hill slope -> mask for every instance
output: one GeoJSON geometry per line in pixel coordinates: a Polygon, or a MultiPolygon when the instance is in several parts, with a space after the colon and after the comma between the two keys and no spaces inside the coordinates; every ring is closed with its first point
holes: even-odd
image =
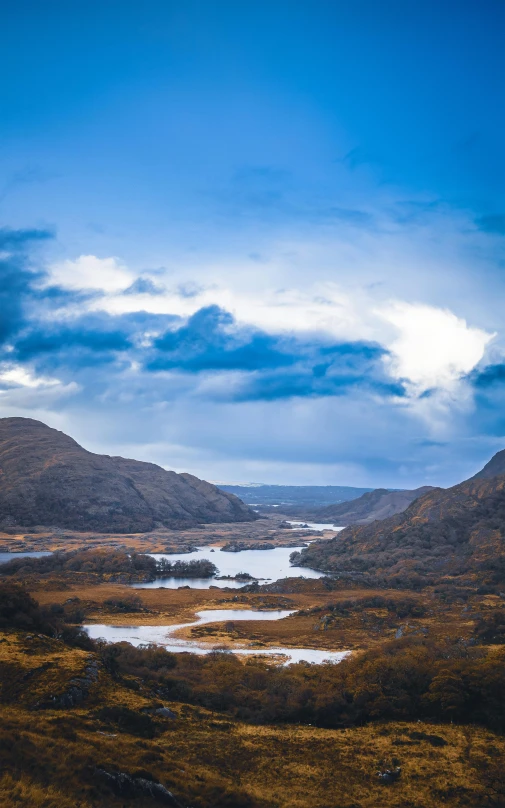
{"type": "Polygon", "coordinates": [[[392,491],[385,489],[376,489],[349,502],[335,504],[315,511],[311,515],[314,520],[322,523],[332,521],[335,525],[366,524],[378,520],[384,519],[403,511],[416,499],[431,490],[431,485],[412,490],[392,491]]]}
{"type": "Polygon", "coordinates": [[[505,474],[505,449],[496,453],[486,465],[476,474],[471,478],[472,480],[479,479],[490,479],[490,478],[505,474]]]}
{"type": "Polygon", "coordinates": [[[241,522],[254,520],[257,515],[236,497],[190,475],[167,471],[154,464],[90,453],[70,437],[35,420],[22,418],[0,418],[0,526],[19,526],[47,525],[79,530],[95,530],[103,532],[140,532],[153,529],[158,523],[170,527],[187,527],[203,522],[241,522]]]}
{"type": "Polygon", "coordinates": [[[404,512],[373,524],[348,526],[333,541],[317,542],[301,552],[298,561],[302,565],[325,570],[355,572],[378,576],[385,581],[409,585],[435,580],[446,575],[467,575],[501,585],[505,582],[505,475],[486,479],[472,479],[448,489],[433,489],[413,502],[404,512]]]}

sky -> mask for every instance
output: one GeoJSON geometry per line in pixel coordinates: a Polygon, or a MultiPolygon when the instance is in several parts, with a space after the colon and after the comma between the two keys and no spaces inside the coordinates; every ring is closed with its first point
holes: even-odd
{"type": "Polygon", "coordinates": [[[134,457],[215,481],[409,488],[427,484],[449,486],[473,474],[505,443],[505,4],[500,0],[289,0],[107,0],[0,0],[3,35],[0,56],[0,415],[36,418],[69,434],[91,451],[134,457]]]}

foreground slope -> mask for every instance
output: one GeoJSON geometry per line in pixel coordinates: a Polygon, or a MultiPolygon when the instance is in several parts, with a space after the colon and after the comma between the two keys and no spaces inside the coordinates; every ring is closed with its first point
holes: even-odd
{"type": "Polygon", "coordinates": [[[167,471],[155,464],[96,454],[87,451],[68,436],[35,420],[23,418],[0,418],[0,527],[47,525],[79,530],[95,530],[105,532],[144,532],[160,524],[169,527],[188,527],[203,522],[236,522],[251,521],[256,518],[254,512],[237,498],[191,475],[167,471]]]}
{"type": "Polygon", "coordinates": [[[352,524],[365,524],[392,516],[405,510],[413,501],[431,490],[432,486],[425,486],[412,490],[390,491],[386,489],[378,489],[365,493],[360,497],[349,502],[339,503],[314,511],[310,516],[315,520],[323,523],[332,521],[335,525],[344,526],[352,524]]]}
{"type": "Polygon", "coordinates": [[[321,569],[378,575],[390,582],[405,584],[415,584],[449,575],[469,575],[491,583],[501,584],[505,579],[505,475],[491,477],[476,477],[448,489],[434,489],[414,501],[404,512],[371,524],[349,526],[330,542],[313,544],[301,553],[297,563],[321,569]]]}
{"type": "Polygon", "coordinates": [[[156,808],[156,804],[184,808],[420,808],[503,805],[505,794],[503,720],[503,652],[475,648],[462,655],[460,645],[403,640],[338,665],[271,667],[253,660],[244,665],[230,653],[207,655],[171,654],[161,647],[132,648],[128,643],[92,645],[77,628],[61,622],[54,609],[44,612],[20,588],[0,589],[0,752],[0,805],[36,808],[156,808]],[[401,766],[401,778],[389,785],[378,780],[377,771],[401,766]]]}

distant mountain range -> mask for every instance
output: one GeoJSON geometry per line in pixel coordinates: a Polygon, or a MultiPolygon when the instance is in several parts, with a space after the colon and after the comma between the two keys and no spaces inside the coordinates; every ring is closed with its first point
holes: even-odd
{"type": "Polygon", "coordinates": [[[414,490],[398,490],[361,488],[346,486],[291,486],[256,484],[220,484],[221,489],[239,496],[244,502],[266,512],[278,507],[285,515],[320,523],[332,523],[339,526],[346,526],[350,524],[364,524],[396,514],[405,510],[412,501],[430,490],[431,486],[424,486],[414,490]]]}
{"type": "Polygon", "coordinates": [[[236,484],[219,484],[220,489],[240,497],[243,501],[252,506],[267,507],[278,507],[282,509],[294,507],[311,508],[316,508],[355,499],[365,493],[374,490],[370,488],[362,488],[346,486],[310,486],[276,485],[250,483],[236,484]]]}
{"type": "Polygon", "coordinates": [[[155,464],[91,453],[83,448],[70,437],[38,421],[25,418],[0,418],[0,528],[43,526],[55,526],[68,529],[107,532],[146,532],[158,526],[174,528],[190,527],[199,523],[242,522],[255,520],[258,516],[237,497],[191,475],[167,471],[155,464]]]}
{"type": "Polygon", "coordinates": [[[381,579],[387,584],[416,585],[443,577],[464,576],[505,587],[505,451],[501,451],[473,478],[448,489],[434,488],[416,499],[402,512],[380,521],[346,527],[334,540],[313,543],[301,553],[298,561],[302,565],[338,572],[353,573],[381,579]]]}

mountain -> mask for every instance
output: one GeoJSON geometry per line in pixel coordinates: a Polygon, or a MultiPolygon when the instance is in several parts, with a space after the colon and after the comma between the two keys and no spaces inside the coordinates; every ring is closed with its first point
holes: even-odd
{"type": "Polygon", "coordinates": [[[431,490],[432,486],[425,486],[412,490],[390,491],[386,489],[376,489],[361,496],[351,501],[332,505],[312,512],[310,516],[315,521],[323,523],[333,522],[334,525],[367,524],[376,520],[381,520],[403,511],[416,499],[431,490]]]}
{"type": "Polygon", "coordinates": [[[304,513],[307,508],[324,507],[331,504],[355,499],[364,493],[373,490],[369,488],[359,488],[347,486],[302,486],[258,484],[240,484],[218,484],[221,489],[240,497],[244,502],[255,507],[280,507],[283,513],[299,512],[291,509],[302,507],[304,513]]]}
{"type": "Polygon", "coordinates": [[[199,523],[253,521],[257,515],[237,497],[189,474],[177,474],[150,463],[90,453],[65,434],[35,420],[17,417],[0,419],[0,526],[56,526],[69,529],[108,532],[144,532],[160,525],[173,528],[189,527],[199,523]]]}
{"type": "Polygon", "coordinates": [[[505,449],[495,454],[487,464],[475,475],[470,479],[487,479],[501,475],[505,475],[505,449]]]}
{"type": "Polygon", "coordinates": [[[389,518],[369,524],[348,526],[336,538],[325,542],[315,542],[297,556],[296,563],[325,570],[364,574],[391,584],[416,586],[435,581],[445,576],[461,576],[502,586],[505,584],[505,474],[492,477],[474,478],[447,489],[435,488],[412,502],[406,510],[389,518]]]}

